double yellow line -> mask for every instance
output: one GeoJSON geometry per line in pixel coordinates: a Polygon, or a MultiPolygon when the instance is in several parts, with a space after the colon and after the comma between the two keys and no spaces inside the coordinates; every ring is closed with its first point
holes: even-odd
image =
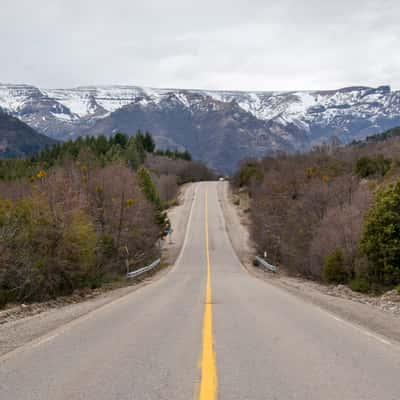
{"type": "Polygon", "coordinates": [[[206,190],[205,195],[205,235],[206,249],[207,271],[206,297],[205,302],[205,307],[203,325],[203,345],[200,368],[201,368],[201,378],[199,400],[215,400],[217,397],[217,380],[216,357],[214,350],[212,311],[211,271],[209,248],[208,219],[208,195],[206,190]]]}

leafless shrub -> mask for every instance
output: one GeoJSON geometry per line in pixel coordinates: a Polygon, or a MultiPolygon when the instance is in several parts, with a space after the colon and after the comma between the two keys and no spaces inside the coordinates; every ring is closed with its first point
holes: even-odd
{"type": "Polygon", "coordinates": [[[353,266],[364,212],[369,207],[370,193],[367,187],[360,186],[360,182],[352,173],[354,164],[346,152],[330,151],[324,148],[320,148],[310,153],[291,156],[282,155],[276,158],[268,157],[262,160],[264,180],[259,184],[249,186],[252,202],[251,206],[252,236],[260,253],[267,251],[270,260],[283,265],[290,272],[320,279],[324,257],[332,250],[339,247],[344,251],[351,269],[353,266]]]}
{"type": "Polygon", "coordinates": [[[177,176],[173,175],[167,175],[163,174],[154,179],[158,192],[163,203],[167,205],[172,203],[176,199],[178,192],[177,176]]]}
{"type": "Polygon", "coordinates": [[[136,181],[136,176],[132,169],[119,163],[109,165],[103,168],[84,165],[71,162],[61,167],[55,168],[49,175],[43,172],[34,182],[25,181],[3,187],[0,200],[0,296],[5,301],[20,300],[43,299],[70,292],[78,287],[96,285],[106,274],[118,274],[125,271],[125,260],[137,265],[151,260],[158,254],[157,243],[160,233],[154,206],[145,199],[136,181]]]}
{"type": "Polygon", "coordinates": [[[211,180],[215,179],[215,174],[210,169],[200,162],[194,161],[190,161],[179,159],[173,159],[166,157],[162,157],[150,154],[146,159],[145,164],[146,167],[157,175],[176,175],[178,184],[194,181],[211,180]]]}
{"type": "Polygon", "coordinates": [[[371,192],[364,186],[360,186],[352,195],[349,201],[334,205],[327,210],[327,213],[316,230],[313,236],[310,247],[310,267],[313,276],[321,277],[323,264],[325,257],[337,249],[341,249],[345,257],[346,266],[350,277],[354,276],[356,259],[362,224],[365,213],[371,205],[371,192]]]}

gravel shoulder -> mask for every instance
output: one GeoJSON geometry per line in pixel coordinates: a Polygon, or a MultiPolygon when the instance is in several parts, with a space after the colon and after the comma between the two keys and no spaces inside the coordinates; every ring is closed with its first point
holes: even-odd
{"type": "Polygon", "coordinates": [[[233,247],[243,265],[250,274],[270,284],[290,292],[306,301],[311,303],[332,313],[344,320],[363,327],[393,341],[400,342],[400,296],[393,291],[378,297],[370,296],[354,292],[342,285],[336,286],[329,286],[299,278],[287,276],[282,272],[275,274],[270,273],[253,266],[252,261],[256,251],[251,245],[249,234],[249,224],[247,214],[239,207],[234,205],[234,198],[228,182],[220,182],[218,189],[219,200],[225,219],[226,228],[233,247]]]}
{"type": "Polygon", "coordinates": [[[122,281],[117,288],[118,284],[114,284],[107,288],[60,298],[52,301],[18,306],[0,311],[0,356],[5,354],[66,324],[106,305],[164,276],[175,262],[183,244],[187,224],[197,184],[188,184],[181,187],[177,205],[170,209],[168,213],[173,229],[171,237],[166,239],[162,246],[162,256],[163,264],[168,268],[162,268],[155,274],[133,282],[127,286],[126,282],[122,281]]]}
{"type": "Polygon", "coordinates": [[[162,258],[168,265],[172,265],[175,263],[183,245],[187,225],[189,216],[196,191],[197,184],[186,184],[182,186],[178,199],[178,205],[175,206],[168,211],[168,215],[171,222],[172,230],[172,234],[164,240],[162,254],[162,258]]]}

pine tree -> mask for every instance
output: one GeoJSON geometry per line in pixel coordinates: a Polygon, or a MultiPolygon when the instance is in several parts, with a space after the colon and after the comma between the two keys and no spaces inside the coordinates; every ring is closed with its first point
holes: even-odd
{"type": "Polygon", "coordinates": [[[389,185],[387,188],[382,188],[378,191],[374,205],[368,213],[365,218],[362,235],[360,243],[360,248],[363,254],[367,256],[369,262],[368,269],[369,276],[372,281],[387,284],[396,284],[400,283],[400,181],[389,185]]]}
{"type": "Polygon", "coordinates": [[[106,153],[105,156],[108,161],[115,161],[119,159],[120,159],[122,150],[121,146],[118,144],[113,144],[106,153]]]}
{"type": "Polygon", "coordinates": [[[192,157],[188,150],[185,150],[182,154],[182,159],[189,161],[193,160],[192,159],[192,157]]]}
{"type": "Polygon", "coordinates": [[[146,157],[146,154],[144,144],[144,137],[142,133],[139,128],[135,136],[135,141],[137,149],[139,155],[140,163],[143,163],[146,157]]]}
{"type": "Polygon", "coordinates": [[[143,145],[146,152],[147,151],[149,153],[153,153],[155,149],[155,143],[152,137],[149,132],[146,131],[143,141],[143,145]]]}
{"type": "Polygon", "coordinates": [[[165,236],[170,226],[170,222],[165,211],[163,210],[163,206],[160,198],[156,188],[149,172],[144,166],[141,166],[137,173],[139,184],[147,200],[153,204],[155,208],[155,215],[157,223],[161,229],[161,237],[165,236]]]}
{"type": "Polygon", "coordinates": [[[123,149],[125,149],[127,145],[128,141],[128,136],[123,133],[119,132],[115,134],[114,139],[114,144],[118,144],[123,149]]]}
{"type": "Polygon", "coordinates": [[[125,159],[127,160],[128,164],[132,169],[136,170],[139,166],[141,162],[139,154],[135,140],[132,136],[129,140],[127,147],[125,151],[125,159]]]}
{"type": "Polygon", "coordinates": [[[103,135],[101,135],[97,138],[95,146],[97,154],[105,154],[109,148],[108,142],[105,136],[103,135]]]}
{"type": "Polygon", "coordinates": [[[139,184],[145,196],[148,200],[159,208],[162,208],[161,200],[157,192],[156,188],[149,172],[144,166],[141,166],[138,171],[137,174],[139,180],[139,184]]]}

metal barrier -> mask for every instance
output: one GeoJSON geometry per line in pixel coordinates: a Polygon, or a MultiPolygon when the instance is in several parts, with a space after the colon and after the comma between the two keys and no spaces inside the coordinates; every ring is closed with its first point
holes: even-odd
{"type": "Polygon", "coordinates": [[[259,266],[260,264],[263,268],[273,272],[277,272],[277,267],[268,263],[267,261],[262,258],[258,256],[256,256],[255,259],[259,266]]]}
{"type": "Polygon", "coordinates": [[[134,271],[130,272],[127,273],[127,278],[134,278],[143,274],[149,271],[150,271],[159,265],[161,261],[161,259],[159,258],[149,265],[145,267],[143,267],[134,271]]]}

